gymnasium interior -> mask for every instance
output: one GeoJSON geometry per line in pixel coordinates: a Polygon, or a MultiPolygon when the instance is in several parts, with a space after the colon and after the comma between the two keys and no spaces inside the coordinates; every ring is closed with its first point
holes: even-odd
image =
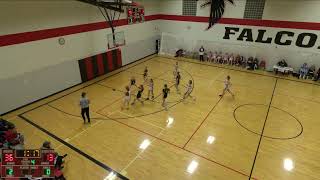
{"type": "Polygon", "coordinates": [[[316,0],[0,0],[0,9],[0,178],[4,180],[130,180],[320,180],[320,146],[319,142],[320,122],[320,38],[320,1],[316,0]]]}

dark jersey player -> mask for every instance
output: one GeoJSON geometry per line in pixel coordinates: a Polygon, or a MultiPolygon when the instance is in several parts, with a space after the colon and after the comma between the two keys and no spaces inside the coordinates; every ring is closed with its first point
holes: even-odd
{"type": "Polygon", "coordinates": [[[138,89],[138,91],[136,97],[132,103],[132,105],[134,105],[136,100],[139,100],[137,101],[141,102],[141,104],[144,104],[142,100],[141,101],[142,94],[144,90],[144,89],[143,85],[140,85],[138,89]]]}
{"type": "Polygon", "coordinates": [[[170,91],[170,90],[167,86],[167,84],[165,84],[163,90],[162,89],[163,96],[163,100],[162,105],[167,111],[167,107],[166,100],[170,91]]]}

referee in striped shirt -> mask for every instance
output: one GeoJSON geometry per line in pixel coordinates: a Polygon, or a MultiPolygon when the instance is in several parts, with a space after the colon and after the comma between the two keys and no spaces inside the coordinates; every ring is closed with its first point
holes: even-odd
{"type": "Polygon", "coordinates": [[[89,123],[90,123],[89,107],[90,102],[88,98],[87,99],[86,94],[84,91],[81,95],[80,104],[81,110],[81,114],[85,124],[86,123],[85,114],[89,123]]]}

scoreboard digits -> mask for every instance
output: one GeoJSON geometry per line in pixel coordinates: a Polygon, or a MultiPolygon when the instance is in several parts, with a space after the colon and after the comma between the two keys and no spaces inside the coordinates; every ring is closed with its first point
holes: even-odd
{"type": "Polygon", "coordinates": [[[1,165],[1,169],[0,174],[2,178],[32,178],[30,177],[37,178],[54,178],[54,161],[56,157],[54,150],[50,149],[42,150],[37,149],[33,150],[20,150],[6,149],[2,149],[1,154],[2,152],[1,165]]]}
{"type": "Polygon", "coordinates": [[[127,14],[128,24],[132,24],[141,23],[145,21],[145,12],[143,7],[132,6],[131,8],[131,6],[127,8],[127,14]]]}

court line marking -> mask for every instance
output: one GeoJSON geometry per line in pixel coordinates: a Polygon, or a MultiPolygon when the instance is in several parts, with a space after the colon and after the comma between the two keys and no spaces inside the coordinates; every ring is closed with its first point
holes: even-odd
{"type": "MultiPolygon", "coordinates": [[[[250,176],[242,172],[227,166],[216,161],[210,159],[204,156],[198,154],[179,146],[175,144],[160,138],[156,137],[156,136],[144,131],[137,128],[129,125],[125,123],[115,119],[111,119],[112,118],[107,117],[108,118],[118,123],[128,127],[129,128],[133,129],[141,133],[152,137],[167,144],[171,145],[184,151],[189,152],[189,153],[202,158],[208,161],[213,163],[230,170],[236,173],[240,174],[244,176],[248,177],[250,176]]],[[[254,177],[253,177],[250,178],[256,180],[258,179],[254,177]]],[[[103,114],[97,113],[105,117],[103,114]]]]}
{"type": "Polygon", "coordinates": [[[109,172],[113,172],[115,173],[117,177],[119,177],[124,180],[129,180],[128,178],[119,173],[108,166],[101,162],[89,155],[72,145],[66,142],[57,136],[48,131],[35,123],[34,123],[30,120],[22,115],[19,115],[20,119],[21,118],[28,123],[45,133],[71,149],[79,154],[83,156],[92,162],[101,167],[109,172]]]}
{"type": "MultiPolygon", "coordinates": [[[[300,126],[300,132],[295,135],[296,136],[288,137],[275,137],[264,135],[262,136],[265,138],[267,138],[277,140],[288,140],[293,139],[298,137],[303,133],[304,129],[302,123],[294,116],[290,113],[282,109],[278,108],[274,106],[271,106],[271,108],[273,108],[285,113],[286,113],[290,116],[295,120],[297,121],[300,126]]],[[[236,111],[240,108],[246,106],[268,106],[265,104],[243,104],[236,107],[233,112],[233,116],[235,120],[238,124],[239,125],[243,128],[247,130],[247,131],[257,135],[259,136],[262,135],[250,129],[242,124],[241,123],[236,117],[236,111]]]]}
{"type": "MultiPolygon", "coordinates": [[[[226,168],[230,170],[238,173],[244,176],[249,177],[246,174],[231,168],[222,164],[207,158],[201,155],[199,155],[190,151],[186,149],[184,149],[174,144],[164,140],[160,138],[155,137],[156,138],[161,141],[176,147],[186,151],[190,153],[203,158],[209,161],[219,165],[226,168]]],[[[154,137],[153,135],[150,134],[140,130],[134,127],[132,127],[126,124],[116,120],[113,121],[115,121],[126,126],[137,130],[152,137],[154,137]]],[[[65,96],[67,95],[65,95],[63,96],[58,98],[54,100],[53,101],[57,100],[65,96]]],[[[33,109],[30,110],[25,112],[21,114],[21,115],[33,110],[33,109]]],[[[31,125],[32,123],[36,126],[39,126],[31,121],[30,122],[31,125]]],[[[106,117],[105,115],[98,113],[96,113],[101,115],[105,117],[106,117]]],[[[95,84],[96,82],[93,83],[87,86],[89,86],[95,84]]],[[[80,154],[86,157],[86,156],[78,152],[80,154]]],[[[97,163],[102,163],[98,161],[97,161],[97,163]]],[[[109,76],[104,79],[110,77],[112,76],[109,76]]],[[[88,159],[92,161],[92,160],[87,157],[88,159]]],[[[79,90],[75,90],[74,92],[75,92],[79,90]]],[[[144,60],[146,61],[142,61],[145,62],[148,60],[144,60]]],[[[69,94],[73,93],[73,92],[69,93],[69,94]]],[[[38,108],[38,107],[34,108],[34,109],[38,108]]],[[[42,128],[42,129],[46,131],[46,130],[42,128]]],[[[83,153],[80,149],[79,151],[80,151],[83,153]]],[[[121,70],[119,73],[122,72],[121,70]]],[[[103,78],[101,81],[104,80],[103,78]]],[[[109,117],[106,118],[110,119],[109,117]]],[[[51,135],[55,136],[54,134],[51,135]]],[[[143,63],[142,62],[140,63],[139,64],[143,63]]],[[[43,105],[38,106],[40,107],[41,106],[43,105]]],[[[42,104],[45,105],[47,104],[42,104]]],[[[49,133],[51,134],[50,131],[49,133]]],[[[252,178],[255,179],[257,178],[252,178]]],[[[151,59],[153,59],[152,57],[151,59]]],[[[96,81],[98,82],[100,81],[96,81]]],[[[49,101],[48,103],[50,103],[49,101]]],[[[97,119],[99,119],[98,117],[97,119]]],[[[194,86],[194,83],[193,84],[194,86]]]]}
{"type": "Polygon", "coordinates": [[[129,114],[119,111],[118,112],[120,113],[127,116],[133,117],[133,119],[136,119],[143,122],[147,124],[158,128],[162,130],[165,130],[165,128],[161,127],[149,122],[144,120],[140,118],[137,118],[129,114]]]}
{"type": "MultiPolygon", "coordinates": [[[[183,148],[184,150],[187,145],[191,140],[196,133],[201,127],[203,124],[207,119],[212,112],[222,99],[223,98],[219,98],[219,99],[208,113],[205,118],[204,118],[200,124],[193,133],[186,143],[184,144],[183,148]]],[[[224,75],[224,70],[220,72],[216,77],[216,78],[213,79],[214,81],[218,79],[223,73],[224,75]]]]}
{"type": "MultiPolygon", "coordinates": [[[[146,134],[159,140],[166,143],[176,147],[192,154],[207,160],[211,162],[221,166],[230,170],[238,173],[244,176],[248,177],[249,176],[244,173],[227,166],[215,161],[198,154],[195,153],[186,149],[183,149],[183,148],[172,143],[167,141],[160,138],[158,138],[153,135],[149,133],[147,133],[137,128],[131,126],[125,123],[123,123],[120,121],[113,119],[112,119],[109,117],[106,118],[113,120],[128,127],[136,130],[144,134],[146,134]]],[[[95,113],[102,115],[104,117],[106,117],[106,116],[98,112],[95,113]]],[[[169,107],[172,107],[178,104],[179,103],[177,103],[172,106],[169,107]]],[[[187,72],[191,77],[193,79],[191,74],[187,72]]],[[[195,83],[193,83],[193,87],[194,85],[195,83]]],[[[159,97],[161,95],[160,93],[159,97]]],[[[257,178],[252,178],[255,179],[257,178]]],[[[192,81],[194,82],[194,80],[192,81]]],[[[98,117],[97,119],[99,119],[98,117]]]]}
{"type": "Polygon", "coordinates": [[[275,83],[273,90],[271,98],[269,103],[267,112],[263,126],[260,137],[259,141],[255,155],[252,167],[250,173],[249,180],[251,179],[255,164],[259,151],[260,145],[263,138],[265,127],[269,114],[270,110],[274,95],[277,85],[278,79],[277,77],[275,83]]]}
{"type": "Polygon", "coordinates": [[[211,109],[204,119],[202,121],[200,124],[193,133],[186,143],[184,144],[183,149],[185,149],[187,145],[191,140],[195,134],[196,134],[203,124],[208,118],[211,113],[212,113],[215,108],[219,103],[222,99],[223,98],[219,98],[219,99],[211,109]]]}
{"type": "MultiPolygon", "coordinates": [[[[87,131],[91,128],[92,128],[94,127],[104,121],[102,120],[100,120],[94,123],[88,127],[84,129],[78,133],[71,137],[66,138],[64,141],[69,142],[74,139],[81,135],[87,131]]],[[[58,147],[54,148],[56,150],[62,147],[63,145],[64,144],[60,144],[58,147]]]]}
{"type": "MultiPolygon", "coordinates": [[[[141,158],[141,155],[147,150],[141,150],[136,156],[136,157],[131,160],[120,172],[122,173],[126,171],[140,156],[141,158]]],[[[158,137],[167,129],[164,129],[160,131],[156,136],[158,137]]],[[[155,138],[151,141],[150,146],[151,146],[154,141],[158,139],[155,138]]]]}

